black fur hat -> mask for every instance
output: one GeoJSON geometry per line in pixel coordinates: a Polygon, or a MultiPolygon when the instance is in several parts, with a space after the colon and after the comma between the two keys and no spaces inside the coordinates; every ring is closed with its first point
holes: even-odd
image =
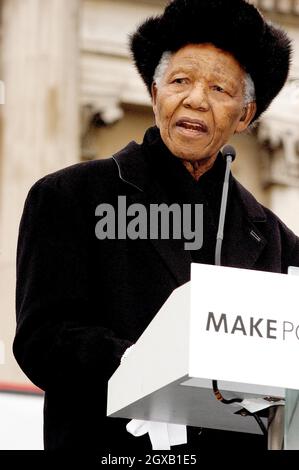
{"type": "Polygon", "coordinates": [[[267,108],[283,86],[288,76],[291,57],[291,42],[286,33],[263,18],[259,11],[251,4],[244,0],[173,0],[167,6],[163,15],[149,18],[140,26],[130,39],[131,49],[136,66],[150,93],[156,67],[165,51],[175,52],[187,44],[211,43],[220,49],[230,52],[251,76],[255,85],[257,110],[254,120],[258,118],[267,108]]]}

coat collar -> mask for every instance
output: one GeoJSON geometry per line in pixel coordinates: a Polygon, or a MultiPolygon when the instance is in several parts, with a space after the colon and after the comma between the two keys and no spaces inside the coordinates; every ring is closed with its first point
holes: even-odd
{"type": "Polygon", "coordinates": [[[135,141],[131,141],[125,148],[121,150],[112,157],[117,165],[118,169],[119,176],[122,181],[128,184],[141,192],[144,192],[146,186],[146,182],[148,173],[147,170],[148,166],[143,154],[141,150],[141,146],[136,143],[135,141]]]}
{"type": "MultiPolygon", "coordinates": [[[[167,202],[167,197],[160,186],[157,182],[149,179],[149,168],[148,163],[139,145],[135,142],[130,142],[125,148],[113,156],[113,158],[117,166],[120,179],[125,183],[135,190],[128,198],[128,203],[132,204],[137,203],[143,204],[146,206],[152,202],[159,201],[167,202]]],[[[150,241],[159,254],[175,280],[177,285],[181,285],[190,280],[190,268],[191,258],[190,253],[184,250],[183,243],[176,240],[160,240],[150,239],[150,241]]]]}
{"type": "MultiPolygon", "coordinates": [[[[263,208],[256,200],[233,176],[230,181],[233,187],[230,208],[230,220],[226,221],[225,235],[222,254],[222,264],[226,266],[254,269],[255,264],[267,243],[262,233],[262,226],[267,220],[266,214],[263,208]]],[[[125,148],[113,156],[115,162],[117,166],[120,179],[133,188],[130,198],[130,203],[136,202],[146,204],[153,200],[166,202],[166,196],[157,182],[149,179],[148,163],[140,145],[133,141],[128,144],[125,148]]],[[[150,240],[162,258],[179,285],[187,282],[190,278],[190,266],[191,258],[190,253],[184,250],[183,243],[163,240],[150,240]]]]}

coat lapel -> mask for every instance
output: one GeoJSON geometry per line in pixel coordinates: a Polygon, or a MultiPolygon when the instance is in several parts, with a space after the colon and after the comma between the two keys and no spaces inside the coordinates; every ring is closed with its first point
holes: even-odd
{"type": "Polygon", "coordinates": [[[261,231],[266,221],[266,215],[262,207],[248,191],[233,177],[232,182],[233,186],[232,195],[230,202],[230,213],[226,224],[225,236],[223,244],[223,257],[222,259],[223,265],[240,268],[253,269],[257,261],[265,247],[267,242],[261,231]]]}
{"type": "MultiPolygon", "coordinates": [[[[150,203],[159,203],[163,202],[167,203],[167,195],[165,195],[162,188],[154,181],[149,182],[147,178],[148,174],[146,162],[138,144],[132,141],[127,147],[113,156],[113,158],[117,166],[120,179],[125,183],[131,186],[134,191],[126,197],[129,205],[135,203],[142,204],[149,210],[150,203]]],[[[182,241],[176,240],[156,240],[149,237],[149,241],[161,257],[166,266],[175,280],[178,286],[190,281],[190,269],[191,257],[188,251],[184,250],[184,245],[182,241]]]]}

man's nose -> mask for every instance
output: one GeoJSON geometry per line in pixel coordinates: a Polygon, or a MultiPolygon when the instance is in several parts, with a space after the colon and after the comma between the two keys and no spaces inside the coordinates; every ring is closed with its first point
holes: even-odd
{"type": "Polygon", "coordinates": [[[203,111],[208,111],[210,107],[208,96],[207,92],[205,88],[202,84],[196,84],[189,90],[188,95],[185,99],[183,104],[187,107],[189,107],[203,111]]]}

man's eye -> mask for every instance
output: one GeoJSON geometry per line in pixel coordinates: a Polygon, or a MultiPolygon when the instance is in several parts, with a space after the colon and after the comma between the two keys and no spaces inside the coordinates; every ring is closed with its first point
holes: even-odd
{"type": "Polygon", "coordinates": [[[182,84],[183,84],[187,83],[187,79],[185,78],[177,78],[173,80],[173,83],[182,84]]]}
{"type": "Polygon", "coordinates": [[[221,93],[225,93],[225,91],[222,87],[217,85],[213,85],[212,88],[213,90],[221,93]]]}

